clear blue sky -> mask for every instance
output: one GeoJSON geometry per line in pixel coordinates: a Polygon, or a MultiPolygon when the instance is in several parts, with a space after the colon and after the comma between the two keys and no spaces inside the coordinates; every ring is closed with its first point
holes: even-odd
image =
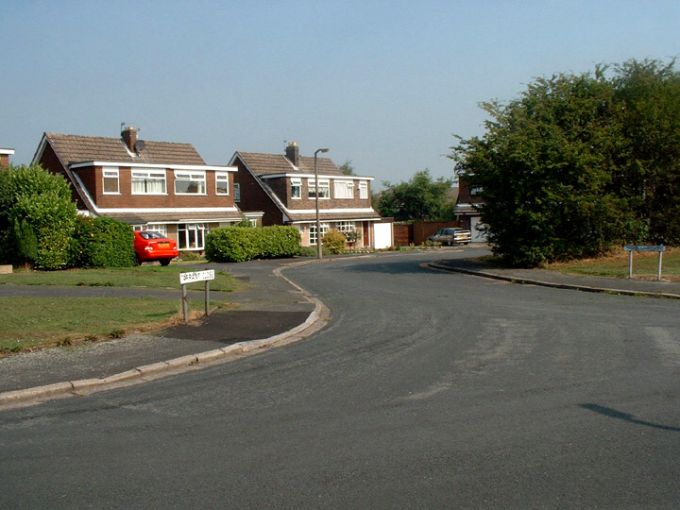
{"type": "Polygon", "coordinates": [[[0,84],[0,147],[15,148],[14,164],[29,163],[43,131],[85,135],[118,136],[121,121],[141,128],[141,138],[192,143],[209,164],[226,164],[235,150],[282,153],[285,139],[298,141],[303,155],[311,155],[316,147],[331,147],[330,155],[339,165],[350,159],[357,173],[395,182],[408,179],[415,171],[428,168],[434,177],[451,177],[452,163],[447,157],[455,133],[466,137],[483,133],[484,116],[477,104],[490,99],[512,100],[535,78],[561,72],[591,71],[595,64],[647,58],[667,59],[680,55],[680,0],[496,1],[239,1],[64,1],[0,0],[1,75],[0,84]]]}

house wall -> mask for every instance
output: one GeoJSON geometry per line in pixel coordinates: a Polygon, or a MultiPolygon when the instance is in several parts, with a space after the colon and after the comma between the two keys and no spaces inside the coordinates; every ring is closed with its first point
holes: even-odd
{"type": "Polygon", "coordinates": [[[81,199],[75,188],[71,183],[69,178],[66,174],[62,165],[56,154],[50,144],[46,144],[45,148],[38,163],[45,169],[51,173],[60,175],[66,179],[70,186],[73,200],[76,202],[78,209],[86,209],[86,206],[81,199]]]}
{"type": "Polygon", "coordinates": [[[132,195],[132,167],[119,167],[119,186],[120,194],[103,194],[103,171],[101,167],[87,167],[71,170],[78,175],[98,207],[103,208],[142,208],[163,207],[167,208],[176,207],[234,207],[233,192],[233,173],[229,174],[230,178],[229,187],[230,195],[216,195],[215,171],[206,170],[206,195],[176,195],[174,191],[175,176],[173,170],[166,170],[166,195],[132,195]]]}
{"type": "MultiPolygon", "coordinates": [[[[302,178],[301,199],[292,199],[290,195],[291,193],[290,178],[268,179],[269,186],[274,190],[274,186],[282,192],[277,192],[277,196],[282,199],[289,209],[294,210],[307,210],[315,208],[316,199],[309,197],[309,178],[302,178]]],[[[359,199],[359,188],[358,181],[354,181],[354,198],[350,199],[322,198],[319,199],[319,207],[322,211],[323,209],[360,208],[371,208],[371,190],[370,181],[367,181],[368,199],[359,199]]],[[[330,185],[330,193],[332,198],[334,193],[334,179],[329,179],[330,185]]],[[[344,180],[340,178],[336,180],[344,180]]]]}
{"type": "Polygon", "coordinates": [[[469,182],[463,175],[459,179],[459,189],[457,201],[459,203],[464,203],[471,204],[482,203],[483,199],[479,195],[475,195],[471,194],[471,187],[469,182]]]}
{"type": "Polygon", "coordinates": [[[9,155],[7,154],[0,154],[0,168],[7,168],[9,165],[9,155]]]}
{"type": "Polygon", "coordinates": [[[262,226],[278,225],[282,224],[282,213],[270,198],[250,172],[245,167],[240,158],[237,158],[234,164],[238,169],[234,177],[234,181],[239,183],[240,187],[240,200],[238,205],[242,211],[262,211],[264,214],[261,221],[262,226]]]}

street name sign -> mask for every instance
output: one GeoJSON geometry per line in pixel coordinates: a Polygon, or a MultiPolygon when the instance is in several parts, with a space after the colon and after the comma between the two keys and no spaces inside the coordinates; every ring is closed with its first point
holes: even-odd
{"type": "Polygon", "coordinates": [[[185,284],[196,282],[214,280],[215,278],[215,270],[203,270],[205,271],[200,271],[184,273],[179,273],[180,279],[180,284],[184,285],[185,284]]]}

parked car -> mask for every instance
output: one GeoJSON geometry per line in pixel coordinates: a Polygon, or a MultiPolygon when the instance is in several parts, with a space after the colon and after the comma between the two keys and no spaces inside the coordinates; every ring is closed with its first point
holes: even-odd
{"type": "Polygon", "coordinates": [[[158,232],[152,231],[134,231],[134,246],[137,262],[139,263],[158,260],[161,264],[165,266],[169,264],[171,260],[179,255],[179,251],[176,242],[172,239],[170,239],[158,232]]]}
{"type": "Polygon", "coordinates": [[[435,234],[428,237],[428,241],[438,242],[444,245],[452,246],[458,244],[468,244],[471,240],[471,234],[470,230],[459,228],[440,228],[435,234]]]}

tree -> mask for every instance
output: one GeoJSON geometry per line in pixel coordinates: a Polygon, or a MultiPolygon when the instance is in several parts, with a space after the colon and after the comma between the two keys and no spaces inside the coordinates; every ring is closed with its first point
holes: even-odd
{"type": "Polygon", "coordinates": [[[76,207],[71,198],[71,191],[63,177],[49,173],[39,166],[11,167],[2,173],[0,181],[0,241],[3,247],[1,255],[4,260],[21,264],[28,263],[42,269],[56,269],[65,267],[69,259],[69,244],[75,228],[76,216],[76,207]]]}
{"type": "Polygon", "coordinates": [[[512,265],[533,266],[548,261],[598,255],[622,240],[640,242],[651,227],[656,239],[669,239],[669,230],[653,218],[651,211],[659,212],[663,208],[652,204],[650,194],[657,196],[659,186],[667,191],[661,195],[668,211],[674,210],[677,193],[678,143],[678,97],[675,91],[678,75],[657,63],[632,61],[612,68],[598,66],[593,73],[574,75],[561,74],[535,80],[520,97],[505,104],[495,101],[482,104],[490,118],[483,137],[459,138],[451,156],[470,185],[479,187],[485,203],[482,209],[482,221],[488,225],[488,236],[495,252],[512,265]],[[660,108],[674,113],[662,115],[660,108]],[[670,134],[661,133],[670,126],[670,134]]]}
{"type": "Polygon", "coordinates": [[[452,183],[450,179],[439,178],[434,181],[427,170],[418,171],[408,182],[402,182],[398,184],[392,184],[388,182],[382,182],[385,189],[377,195],[377,209],[382,216],[393,216],[397,221],[418,220],[434,220],[447,221],[453,219],[453,210],[454,204],[449,195],[452,183]]]}
{"type": "Polygon", "coordinates": [[[340,166],[340,169],[344,175],[354,176],[355,175],[353,166],[352,165],[350,160],[348,160],[340,166]]]}

